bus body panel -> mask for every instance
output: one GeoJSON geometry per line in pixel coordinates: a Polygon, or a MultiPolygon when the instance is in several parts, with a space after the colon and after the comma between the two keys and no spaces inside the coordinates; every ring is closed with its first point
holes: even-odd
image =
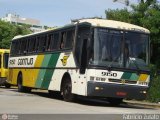
{"type": "Polygon", "coordinates": [[[132,99],[136,98],[143,99],[146,97],[146,90],[147,92],[150,76],[151,75],[145,74],[139,74],[132,72],[111,71],[106,70],[90,69],[88,70],[87,87],[87,96],[107,97],[125,98],[132,99]]]}
{"type": "Polygon", "coordinates": [[[61,91],[62,82],[65,82],[64,76],[70,77],[72,88],[72,93],[78,95],[96,97],[104,97],[127,98],[142,98],[146,95],[146,91],[148,87],[150,79],[149,70],[141,69],[142,65],[144,67],[141,63],[145,62],[145,66],[147,66],[149,62],[149,38],[148,40],[149,32],[147,29],[133,25],[116,21],[101,20],[92,20],[89,19],[85,20],[81,20],[77,23],[53,30],[32,34],[27,35],[20,37],[15,37],[12,41],[11,49],[12,53],[9,60],[9,82],[12,84],[17,85],[17,79],[21,73],[23,82],[22,86],[27,87],[44,89],[54,91],[61,91]],[[130,57],[126,55],[122,55],[125,53],[125,46],[127,46],[126,42],[131,46],[135,40],[137,43],[140,37],[140,42],[129,48],[132,50],[132,55],[130,61],[132,63],[128,68],[127,64],[127,59],[124,57],[130,57]],[[103,45],[107,48],[110,53],[108,53],[108,58],[102,59],[103,45]],[[138,37],[136,39],[132,39],[133,35],[138,37]],[[140,51],[137,51],[137,46],[139,47],[140,51]],[[138,56],[141,52],[143,53],[140,57],[138,56]],[[125,41],[125,36],[128,38],[125,41]],[[136,63],[139,62],[139,65],[136,63]],[[140,59],[142,55],[142,59],[140,59]],[[130,70],[127,72],[125,71],[130,70]]]}

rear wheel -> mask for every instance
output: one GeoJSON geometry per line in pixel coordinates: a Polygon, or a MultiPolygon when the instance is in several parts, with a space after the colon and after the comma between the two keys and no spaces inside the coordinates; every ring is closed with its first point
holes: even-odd
{"type": "Polygon", "coordinates": [[[8,88],[12,87],[11,86],[9,83],[5,83],[5,87],[8,88]]]}
{"type": "Polygon", "coordinates": [[[18,92],[31,92],[31,88],[27,87],[24,87],[23,84],[22,74],[19,74],[18,77],[17,84],[18,88],[18,92]]]}
{"type": "Polygon", "coordinates": [[[72,87],[71,80],[67,78],[66,78],[62,84],[62,89],[61,90],[63,97],[64,100],[68,102],[74,101],[75,97],[74,93],[73,95],[72,92],[72,87]]]}
{"type": "Polygon", "coordinates": [[[107,99],[111,106],[112,105],[113,106],[117,106],[122,103],[123,99],[124,98],[107,98],[107,99]]]}

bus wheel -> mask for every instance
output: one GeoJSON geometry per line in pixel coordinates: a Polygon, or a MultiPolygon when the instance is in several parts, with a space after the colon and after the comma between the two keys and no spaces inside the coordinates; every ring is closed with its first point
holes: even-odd
{"type": "Polygon", "coordinates": [[[31,92],[31,88],[27,87],[24,87],[22,83],[23,83],[22,74],[20,74],[19,73],[17,82],[18,88],[18,92],[24,92],[28,93],[31,92]]]}
{"type": "Polygon", "coordinates": [[[70,93],[72,92],[72,88],[71,81],[70,79],[65,79],[63,83],[62,84],[62,92],[63,98],[66,102],[70,102],[74,100],[75,97],[74,94],[70,93]]]}
{"type": "Polygon", "coordinates": [[[12,87],[11,86],[9,83],[5,83],[5,87],[8,88],[12,87]]]}
{"type": "Polygon", "coordinates": [[[19,74],[18,77],[17,84],[18,88],[18,92],[24,92],[24,88],[22,84],[22,74],[19,74]]]}
{"type": "Polygon", "coordinates": [[[111,104],[109,105],[116,106],[117,106],[122,103],[123,99],[124,98],[107,98],[107,101],[111,104]]]}

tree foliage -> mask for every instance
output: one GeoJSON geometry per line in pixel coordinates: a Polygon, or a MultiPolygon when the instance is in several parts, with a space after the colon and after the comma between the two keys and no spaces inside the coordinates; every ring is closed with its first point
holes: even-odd
{"type": "Polygon", "coordinates": [[[150,30],[151,34],[151,44],[152,44],[154,49],[151,51],[153,51],[153,55],[151,59],[151,62],[155,64],[159,67],[160,67],[160,3],[156,0],[139,0],[139,4],[134,4],[130,5],[131,10],[129,10],[126,8],[122,9],[118,9],[114,10],[109,9],[105,11],[107,19],[109,19],[121,21],[130,23],[138,25],[146,28],[150,30]]]}
{"type": "Polygon", "coordinates": [[[7,48],[6,49],[10,47],[10,43],[12,38],[17,35],[22,35],[27,34],[31,32],[27,26],[25,25],[20,26],[9,23],[8,22],[0,21],[0,48],[5,48],[3,49],[7,48]]]}

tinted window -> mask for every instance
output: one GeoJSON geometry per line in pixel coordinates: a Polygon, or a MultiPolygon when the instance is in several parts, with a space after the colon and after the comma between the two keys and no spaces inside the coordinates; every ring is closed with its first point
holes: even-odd
{"type": "Polygon", "coordinates": [[[1,67],[1,54],[0,56],[0,69],[1,67]]]}
{"type": "Polygon", "coordinates": [[[55,33],[53,37],[53,42],[51,48],[53,50],[57,50],[58,49],[59,39],[59,33],[55,33]]]}
{"type": "Polygon", "coordinates": [[[61,38],[59,47],[60,49],[64,49],[64,45],[66,40],[66,32],[62,32],[61,34],[61,38]]]}
{"type": "Polygon", "coordinates": [[[20,49],[21,47],[20,40],[16,40],[12,42],[11,50],[11,54],[14,55],[20,54],[20,49]]]}
{"type": "Polygon", "coordinates": [[[73,47],[74,33],[75,33],[74,30],[71,30],[67,32],[67,35],[65,44],[65,48],[69,49],[73,47]]]}
{"type": "Polygon", "coordinates": [[[4,68],[8,68],[8,62],[9,54],[8,53],[4,53],[4,62],[3,60],[4,64],[4,68]]]}
{"type": "Polygon", "coordinates": [[[46,43],[47,38],[46,40],[47,37],[43,35],[44,36],[40,36],[40,38],[38,40],[38,51],[40,52],[45,51],[46,43]]]}
{"type": "Polygon", "coordinates": [[[26,53],[27,47],[27,39],[23,39],[21,42],[21,46],[20,53],[22,54],[26,53]]]}
{"type": "Polygon", "coordinates": [[[36,38],[34,37],[30,39],[29,44],[29,52],[35,52],[36,48],[36,38]]]}

